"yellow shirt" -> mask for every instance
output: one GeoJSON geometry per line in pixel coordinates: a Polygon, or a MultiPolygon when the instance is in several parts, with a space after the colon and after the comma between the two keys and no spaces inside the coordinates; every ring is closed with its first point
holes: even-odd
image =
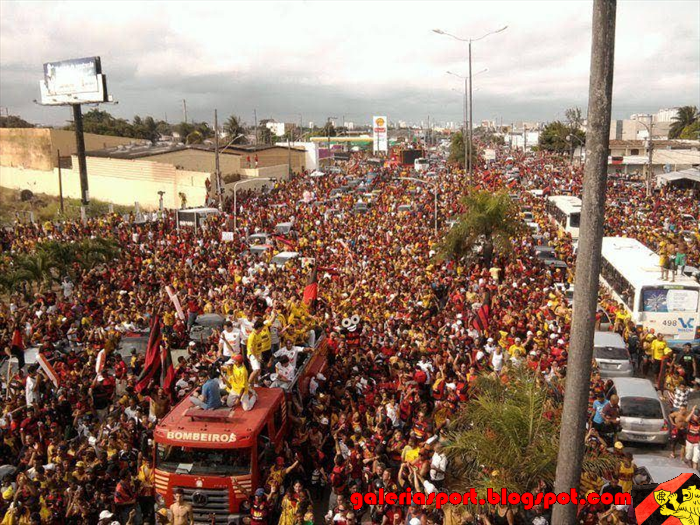
{"type": "Polygon", "coordinates": [[[672,351],[668,347],[665,341],[656,340],[651,343],[652,358],[657,361],[661,360],[667,355],[671,354],[672,351]]]}
{"type": "Polygon", "coordinates": [[[525,351],[524,347],[521,346],[516,344],[514,344],[509,347],[508,351],[512,358],[513,357],[517,356],[521,357],[525,355],[525,351]]]}
{"type": "Polygon", "coordinates": [[[230,393],[237,395],[241,395],[248,390],[248,372],[245,366],[241,365],[242,366],[233,365],[229,369],[225,378],[230,393]]]}
{"type": "Polygon", "coordinates": [[[402,461],[407,463],[411,463],[416,460],[419,456],[420,452],[420,447],[411,448],[410,445],[406,445],[402,452],[402,461]]]}

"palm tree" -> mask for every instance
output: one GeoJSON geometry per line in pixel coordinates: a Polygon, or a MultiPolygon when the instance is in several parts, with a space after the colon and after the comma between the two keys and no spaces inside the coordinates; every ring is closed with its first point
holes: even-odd
{"type": "Polygon", "coordinates": [[[107,263],[117,257],[119,250],[117,243],[114,240],[101,238],[87,239],[80,242],[77,248],[77,260],[81,266],[86,269],[91,269],[101,264],[107,263]]]}
{"type": "Polygon", "coordinates": [[[37,251],[47,254],[54,263],[56,268],[59,273],[59,277],[69,274],[72,266],[77,260],[77,248],[75,244],[66,242],[61,242],[52,240],[43,242],[37,245],[37,251]]]}
{"type": "MultiPolygon", "coordinates": [[[[458,164],[463,168],[465,165],[465,151],[464,136],[462,132],[458,132],[453,135],[451,140],[448,160],[458,164]]],[[[476,165],[478,158],[476,150],[473,146],[470,149],[470,154],[473,166],[476,165]]]]}
{"type": "Polygon", "coordinates": [[[35,284],[40,288],[47,285],[50,286],[51,283],[56,280],[56,276],[54,272],[57,268],[56,262],[49,253],[39,250],[33,253],[22,255],[15,259],[14,264],[17,274],[14,278],[19,282],[25,282],[30,285],[35,284]]]}
{"type": "Polygon", "coordinates": [[[505,255],[512,250],[511,239],[521,235],[525,230],[525,226],[518,216],[517,208],[505,190],[494,193],[483,190],[470,192],[463,198],[462,203],[466,211],[447,235],[443,241],[440,251],[441,258],[460,259],[474,257],[480,247],[485,263],[490,264],[495,250],[505,255]]]}
{"type": "MultiPolygon", "coordinates": [[[[448,428],[446,450],[450,463],[450,475],[447,480],[448,490],[463,493],[473,486],[480,498],[486,499],[487,489],[498,491],[504,486],[510,492],[534,491],[541,480],[552,487],[555,478],[560,420],[560,394],[556,384],[548,384],[525,367],[504,372],[511,378],[506,384],[499,377],[483,376],[476,381],[476,397],[465,405],[448,428]]],[[[614,469],[615,461],[608,453],[590,452],[584,460],[584,472],[601,475],[614,469]]]]}
{"type": "Polygon", "coordinates": [[[245,129],[242,124],[239,116],[231,115],[223,125],[223,130],[226,134],[228,138],[232,143],[244,141],[244,136],[238,137],[245,134],[245,129]]]}
{"type": "Polygon", "coordinates": [[[679,108],[676,116],[672,119],[672,123],[669,132],[669,138],[673,139],[679,137],[685,128],[695,123],[698,119],[698,111],[696,106],[684,106],[679,108]]]}

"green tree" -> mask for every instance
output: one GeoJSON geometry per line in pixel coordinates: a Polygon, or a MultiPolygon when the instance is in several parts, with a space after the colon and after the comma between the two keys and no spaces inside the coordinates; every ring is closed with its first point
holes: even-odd
{"type": "Polygon", "coordinates": [[[574,140],[569,140],[569,135],[575,135],[580,140],[585,142],[585,134],[582,130],[570,127],[560,121],[556,121],[546,125],[539,137],[539,146],[541,150],[560,153],[570,152],[572,148],[578,146],[578,141],[574,140]]]}
{"type": "Polygon", "coordinates": [[[26,121],[19,116],[11,115],[6,116],[0,116],[0,128],[32,128],[36,126],[26,121]]]}
{"type": "Polygon", "coordinates": [[[52,262],[57,272],[57,280],[64,276],[72,273],[72,266],[77,260],[77,244],[51,240],[39,243],[36,248],[36,252],[45,254],[52,262]]]}
{"type": "MultiPolygon", "coordinates": [[[[555,385],[548,384],[525,367],[518,370],[507,370],[509,381],[505,384],[499,377],[481,376],[476,383],[476,397],[464,406],[448,426],[446,450],[450,464],[447,488],[451,491],[464,492],[473,486],[480,498],[485,498],[489,488],[499,491],[503,487],[512,492],[534,491],[541,480],[552,485],[555,478],[560,426],[560,395],[555,385]]],[[[616,463],[611,454],[588,452],[584,460],[584,471],[599,476],[614,469],[616,463]]]]}
{"type": "Polygon", "coordinates": [[[23,254],[15,259],[14,264],[17,272],[18,280],[26,282],[29,286],[36,285],[39,290],[46,286],[50,286],[52,282],[56,280],[56,274],[54,271],[57,266],[56,262],[49,253],[41,251],[37,251],[29,254],[23,254]]]}
{"type": "Polygon", "coordinates": [[[235,138],[241,135],[245,135],[245,129],[243,125],[240,117],[235,115],[231,115],[226,121],[223,126],[223,130],[226,134],[229,140],[233,140],[233,143],[240,143],[244,141],[246,137],[235,138]]]}
{"type": "MultiPolygon", "coordinates": [[[[463,167],[465,166],[465,156],[464,137],[462,132],[453,133],[451,140],[448,160],[451,162],[456,163],[463,167]]],[[[478,156],[476,150],[472,145],[471,152],[472,166],[475,166],[478,160],[478,156]]]]}
{"type": "Polygon", "coordinates": [[[696,106],[684,106],[679,108],[676,116],[672,119],[672,123],[669,132],[669,138],[674,139],[680,137],[686,127],[690,126],[698,120],[698,111],[696,106]]]}
{"type": "Polygon", "coordinates": [[[204,142],[204,138],[200,132],[196,130],[188,134],[185,139],[185,143],[189,145],[192,144],[201,144],[204,142]]]}
{"type": "Polygon", "coordinates": [[[584,121],[581,108],[576,107],[565,110],[565,115],[568,125],[571,130],[577,130],[581,128],[584,121]]]}
{"type": "Polygon", "coordinates": [[[76,248],[76,258],[81,267],[89,270],[101,264],[105,264],[111,261],[117,257],[119,253],[119,248],[117,243],[113,239],[98,238],[91,239],[89,238],[81,241],[76,248]]]}
{"type": "Polygon", "coordinates": [[[700,140],[700,118],[693,123],[685,127],[679,137],[680,139],[693,140],[700,140]]]}
{"type": "Polygon", "coordinates": [[[501,191],[494,193],[483,190],[476,190],[468,193],[462,200],[465,211],[443,240],[439,252],[441,258],[460,259],[473,259],[481,249],[481,255],[486,263],[490,265],[495,251],[502,254],[509,254],[512,249],[511,240],[523,234],[526,228],[518,216],[518,209],[506,191],[501,191]]]}

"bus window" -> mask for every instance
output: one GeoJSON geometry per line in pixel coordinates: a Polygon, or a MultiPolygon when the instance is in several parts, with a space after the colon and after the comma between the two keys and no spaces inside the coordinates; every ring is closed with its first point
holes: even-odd
{"type": "Polygon", "coordinates": [[[576,212],[572,212],[569,216],[569,227],[574,228],[579,228],[580,226],[580,213],[576,212]]]}

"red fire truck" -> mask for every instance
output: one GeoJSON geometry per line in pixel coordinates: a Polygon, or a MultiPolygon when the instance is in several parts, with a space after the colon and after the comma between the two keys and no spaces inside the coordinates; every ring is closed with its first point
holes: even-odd
{"type": "Polygon", "coordinates": [[[323,337],[298,369],[295,379],[289,389],[273,388],[256,388],[257,400],[252,410],[222,408],[215,410],[205,410],[194,407],[187,397],[159,422],[154,433],[155,455],[155,484],[157,492],[163,497],[167,506],[173,504],[173,490],[180,487],[184,493],[184,499],[192,505],[196,524],[230,524],[239,522],[242,505],[262,483],[263,466],[259,462],[262,450],[269,442],[277,450],[281,449],[289,428],[287,399],[296,388],[303,396],[307,395],[310,378],[326,369],[328,348],[323,337]]]}

